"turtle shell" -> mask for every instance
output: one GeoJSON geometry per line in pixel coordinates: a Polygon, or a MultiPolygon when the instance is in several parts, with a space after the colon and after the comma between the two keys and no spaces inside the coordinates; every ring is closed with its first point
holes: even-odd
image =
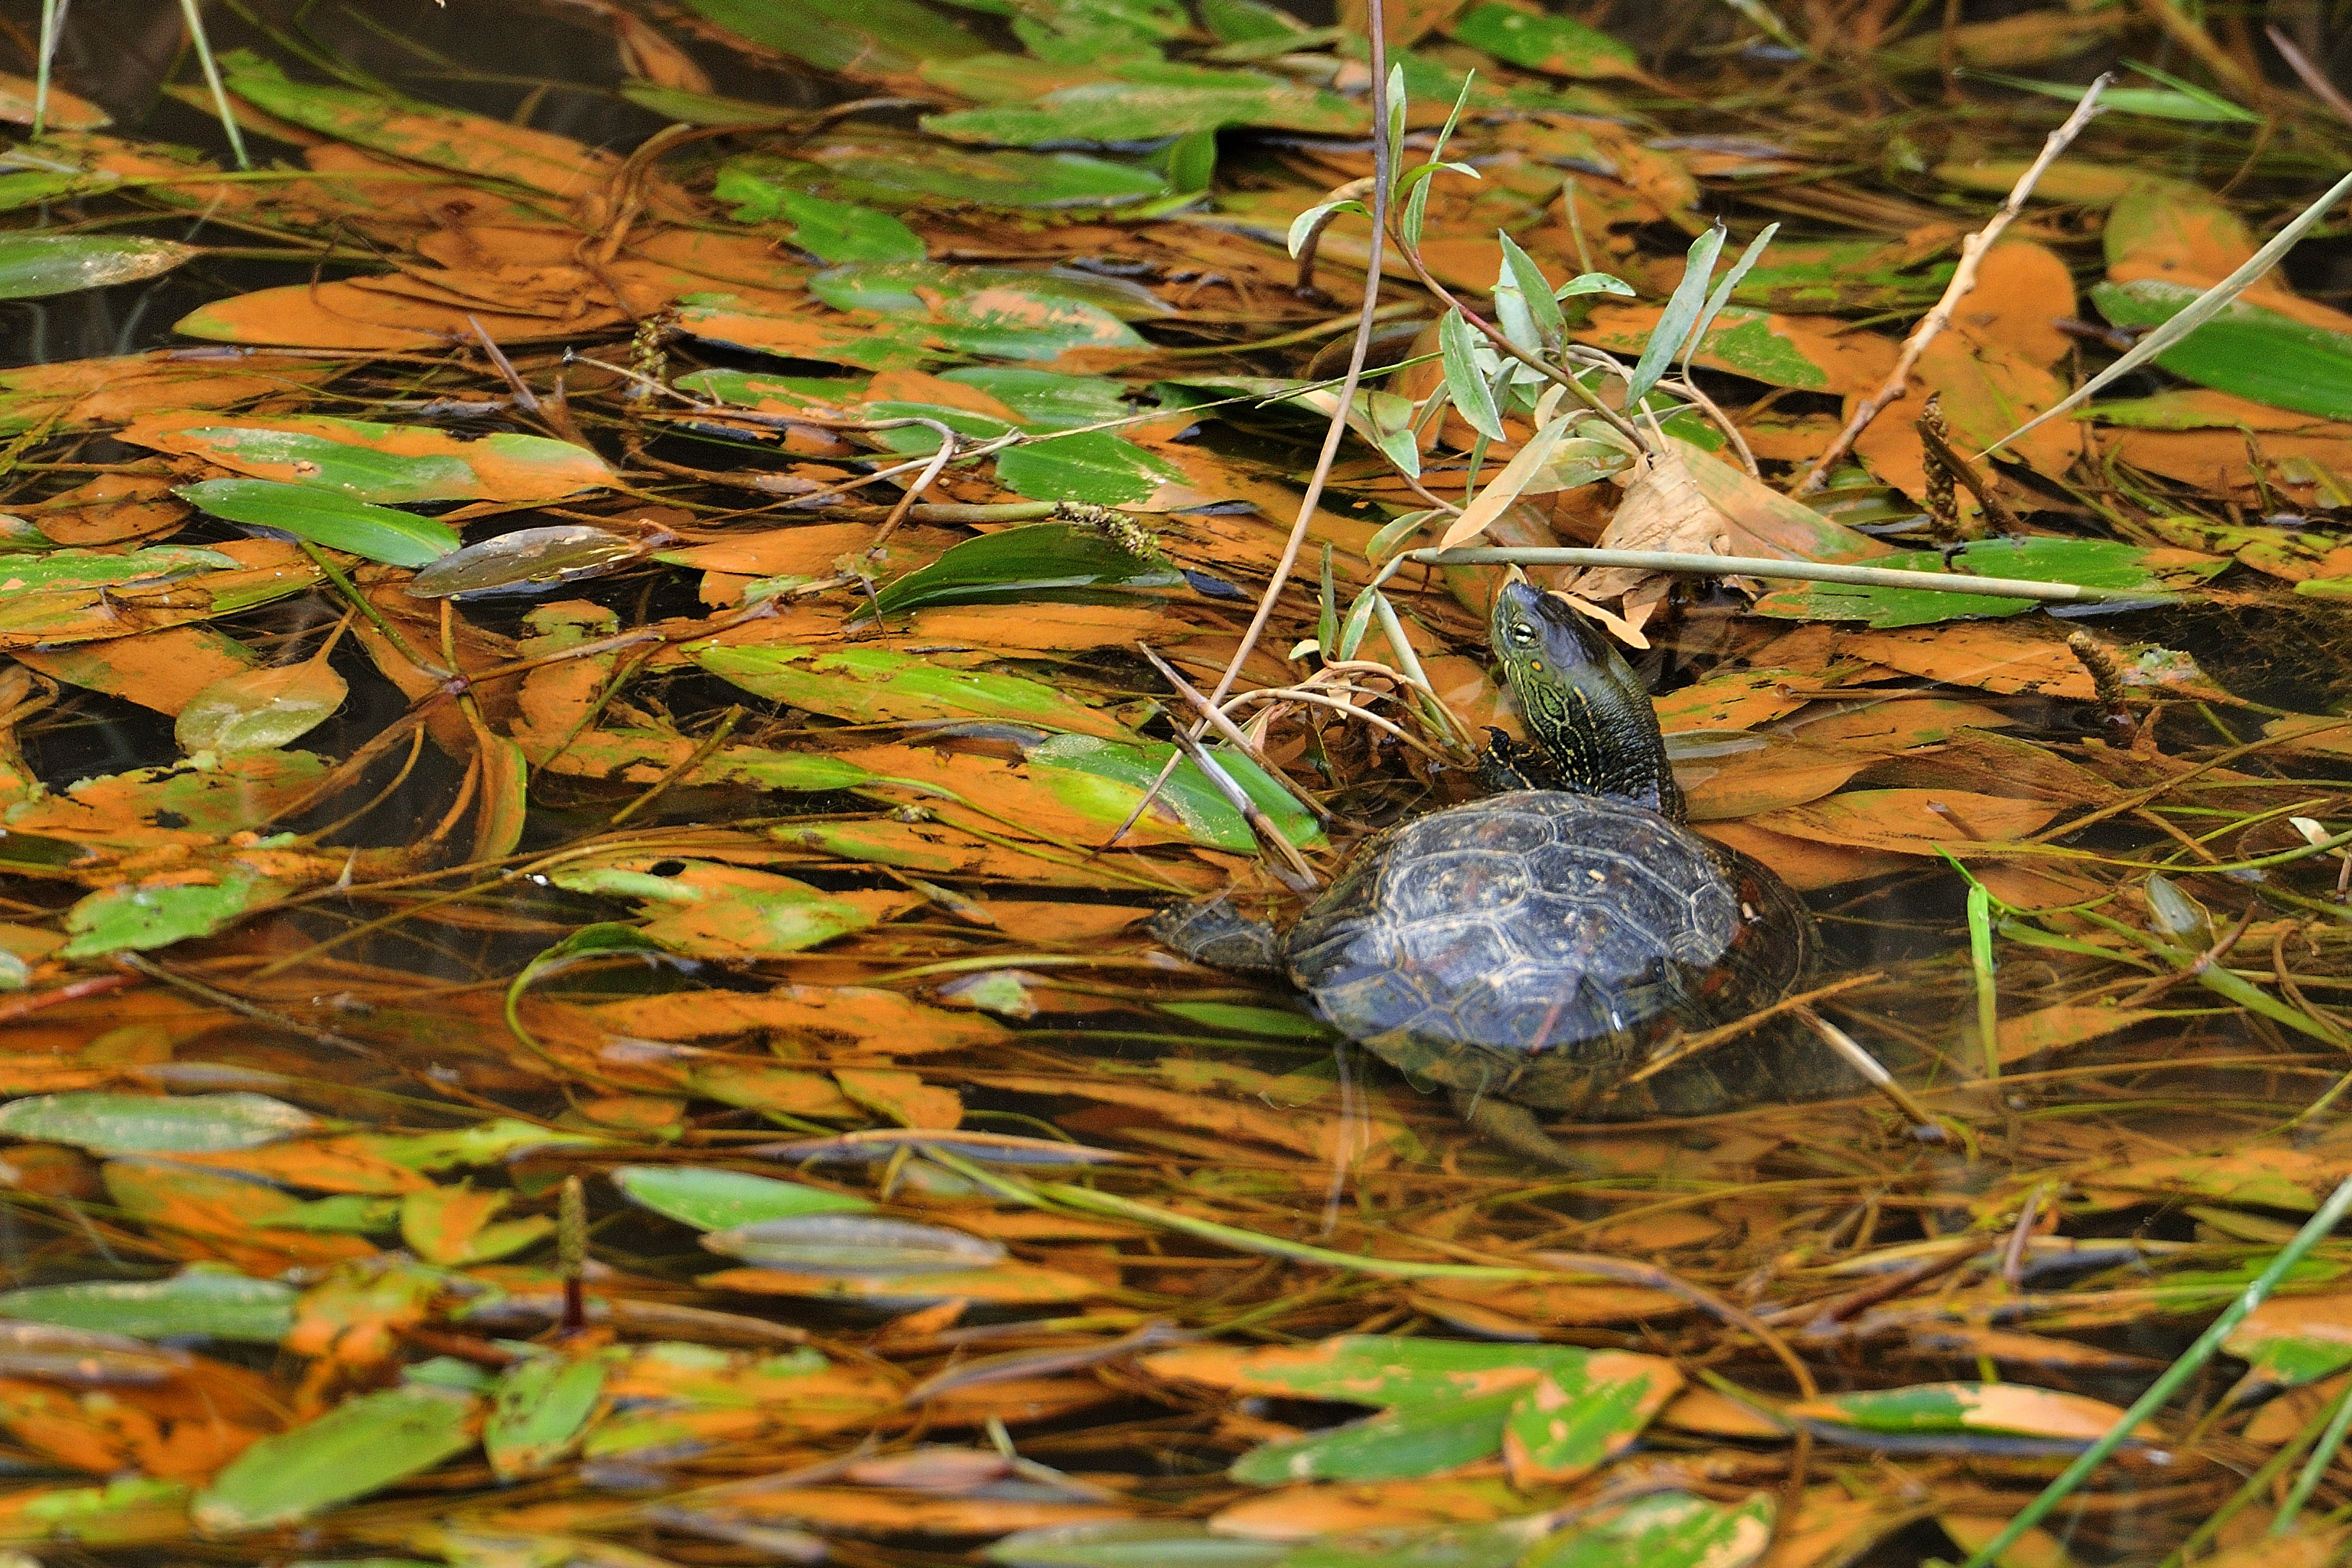
{"type": "Polygon", "coordinates": [[[1801,902],[1766,869],[1627,800],[1553,791],[1517,791],[1407,821],[1374,841],[1290,932],[1285,955],[1291,976],[1333,1025],[1404,1071],[1457,1089],[1539,1107],[1601,1114],[1690,1113],[1763,1098],[1803,1098],[1827,1086],[1778,1081],[1780,1054],[1767,1041],[1738,1041],[1654,1077],[1612,1109],[1606,1104],[1670,1028],[1703,1029],[1743,1016],[1790,992],[1811,965],[1813,931],[1801,902]]]}

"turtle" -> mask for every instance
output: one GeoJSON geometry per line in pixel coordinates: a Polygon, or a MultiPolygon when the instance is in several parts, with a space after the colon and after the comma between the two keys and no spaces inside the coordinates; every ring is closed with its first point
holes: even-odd
{"type": "Polygon", "coordinates": [[[1551,1163],[1577,1164],[1538,1124],[1535,1109],[1599,1119],[1710,1113],[1760,1101],[1817,1098],[1854,1085],[1838,1059],[1806,1037],[1765,1030],[1638,1077],[1657,1041],[1674,1030],[1700,1030],[1746,1016],[1792,993],[1814,967],[1819,945],[1811,916],[1788,885],[1757,860],[1692,832],[1652,700],[1611,639],[1583,614],[1515,576],[1501,586],[1491,612],[1491,641],[1533,744],[1514,742],[1494,730],[1479,771],[1493,794],[1408,820],[1373,837],[1286,933],[1244,919],[1223,899],[1164,911],[1152,926],[1162,941],[1197,961],[1240,971],[1284,971],[1328,1023],[1412,1077],[1444,1087],[1473,1126],[1498,1143],[1551,1163]]]}

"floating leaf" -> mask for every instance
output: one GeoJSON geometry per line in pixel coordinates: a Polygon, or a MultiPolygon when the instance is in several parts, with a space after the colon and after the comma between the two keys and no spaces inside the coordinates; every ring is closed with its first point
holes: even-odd
{"type": "Polygon", "coordinates": [[[286,891],[281,883],[232,871],[215,883],[187,883],[106,890],[87,895],[68,910],[66,923],[70,939],[58,950],[60,957],[94,957],[122,951],[151,950],[214,933],[273,903],[286,891]]]}
{"type": "Polygon", "coordinates": [[[318,1130],[322,1124],[311,1113],[260,1093],[238,1092],[179,1096],[79,1092],[24,1097],[0,1104],[0,1132],[15,1137],[61,1143],[109,1154],[205,1153],[254,1148],[318,1130]]]}
{"type": "Polygon", "coordinates": [[[1838,1425],[1876,1434],[1994,1435],[2085,1443],[2104,1435],[2126,1414],[2121,1407],[2086,1396],[2016,1384],[1954,1383],[1916,1385],[1828,1396],[1787,1406],[1782,1413],[1791,1419],[1838,1425]]]}
{"type": "MultiPolygon", "coordinates": [[[[2352,419],[2352,335],[2299,322],[2241,298],[2155,359],[2155,364],[2187,380],[2259,402],[2337,420],[2352,419]]],[[[2091,290],[2092,300],[2109,321],[2123,327],[2153,327],[2173,319],[2199,298],[2203,289],[2145,277],[2122,284],[2100,284],[2091,290]]]]}
{"type": "Polygon", "coordinates": [[[922,606],[1048,598],[1068,591],[1114,587],[1134,589],[1170,587],[1183,582],[1182,574],[1155,553],[1147,554],[1106,532],[1078,524],[1045,523],[1002,530],[956,545],[935,561],[883,586],[874,599],[878,613],[892,616],[922,606]]]}
{"type": "Polygon", "coordinates": [[[2346,1317],[2347,1297],[2341,1292],[2316,1295],[2273,1297],[2243,1319],[2223,1342],[2221,1352],[2249,1363],[2244,1383],[2249,1390],[2265,1392],[2303,1386],[2352,1365],[2352,1318],[2346,1317]]]}
{"type": "Polygon", "coordinates": [[[175,720],[174,737],[184,751],[266,749],[285,746],[321,724],[341,706],[348,695],[348,683],[321,657],[294,664],[246,672],[208,685],[191,697],[175,720]]]}
{"type": "Polygon", "coordinates": [[[666,1217],[704,1231],[727,1230],[768,1220],[824,1213],[858,1213],[875,1207],[865,1199],[813,1186],[718,1167],[688,1166],[624,1166],[612,1171],[612,1179],[632,1200],[666,1217]]]}
{"type": "Polygon", "coordinates": [[[351,499],[338,492],[260,479],[216,479],[180,487],[173,492],[208,513],[236,523],[274,530],[327,549],[341,550],[394,566],[422,567],[458,549],[459,536],[445,525],[417,516],[351,499]]]}
{"type": "Polygon", "coordinates": [[[983,52],[985,46],[961,28],[913,0],[687,0],[691,9],[708,21],[823,70],[874,75],[909,71],[926,59],[953,59],[983,52]]]}
{"type": "Polygon", "coordinates": [[[695,659],[708,672],[761,697],[853,723],[916,723],[948,718],[992,718],[1111,738],[1125,738],[1130,731],[1109,714],[1065,695],[1049,685],[1024,677],[955,668],[879,647],[813,648],[769,645],[698,647],[695,659]]]}
{"type": "Polygon", "coordinates": [[[700,1239],[707,1249],[758,1263],[808,1273],[856,1275],[929,1274],[959,1270],[988,1269],[1006,1259],[1003,1245],[958,1230],[905,1221],[836,1214],[813,1214],[764,1220],[708,1233],[700,1239]]]}
{"type": "Polygon", "coordinates": [[[1304,89],[1276,78],[1195,68],[1168,68],[1175,80],[1093,82],[1060,89],[1026,106],[1003,105],[924,117],[924,131],[953,141],[1026,146],[1054,143],[1129,143],[1246,125],[1338,135],[1361,134],[1365,122],[1362,110],[1336,94],[1304,89]]]}
{"type": "Polygon", "coordinates": [[[142,280],[171,270],[199,253],[195,247],[166,240],[98,235],[63,235],[15,232],[0,234],[0,298],[34,298],[142,280]]]}
{"type": "Polygon", "coordinates": [[[1071,500],[1108,507],[1145,506],[1172,486],[1181,486],[1185,476],[1172,465],[1109,432],[1087,431],[1011,448],[996,459],[999,482],[1023,496],[1042,500],[1071,500]]]}
{"type": "Polygon", "coordinates": [[[571,443],[501,431],[469,440],[439,430],[315,415],[228,419],[213,415],[173,413],[143,416],[117,434],[126,443],[193,456],[246,476],[336,491],[360,502],[395,503],[463,499],[518,502],[557,499],[611,484],[614,472],[594,452],[571,443]]]}
{"type": "Polygon", "coordinates": [[[1124,383],[1104,378],[1072,376],[1025,366],[971,366],[941,372],[940,380],[979,389],[1013,410],[1024,428],[1057,431],[1128,418],[1135,413],[1124,383]]]}
{"type": "MultiPolygon", "coordinates": [[[[1174,748],[1165,743],[1113,741],[1083,735],[1064,735],[1025,748],[1024,757],[1051,781],[1055,774],[1082,776],[1086,783],[1110,786],[1104,789],[1055,789],[1071,805],[1091,807],[1090,815],[1113,823],[1124,821],[1160,776],[1174,748]]],[[[1191,758],[1179,762],[1155,798],[1165,808],[1174,810],[1196,841],[1244,853],[1256,852],[1257,842],[1247,822],[1191,758]]],[[[1326,841],[1319,825],[1299,802],[1250,758],[1220,747],[1209,750],[1231,780],[1261,810],[1277,832],[1296,845],[1313,848],[1326,841]]]]}
{"type": "Polygon", "coordinates": [[[780,221],[792,225],[791,243],[827,263],[921,261],[928,253],[922,239],[893,215],[854,204],[839,202],[768,183],[736,162],[721,169],[713,193],[719,199],[738,204],[729,215],[739,224],[780,221]]]}
{"type": "Polygon", "coordinates": [[[1776,1506],[1771,1497],[1759,1493],[1734,1506],[1684,1493],[1668,1491],[1636,1500],[1591,1523],[1573,1526],[1544,1541],[1519,1561],[1525,1568],[1745,1568],[1759,1560],[1772,1542],[1776,1506]]]}
{"type": "Polygon", "coordinates": [[[428,1387],[405,1387],[352,1396],[309,1422],[254,1444],[219,1473],[195,1501],[193,1517],[205,1531],[232,1533],[292,1522],[420,1473],[473,1445],[475,1400],[428,1387]]]}
{"type": "Polygon", "coordinates": [[[647,554],[648,542],[582,523],[519,529],[446,554],[425,565],[405,588],[410,595],[426,598],[459,598],[541,592],[572,581],[604,576],[647,554]]]}
{"type": "Polygon", "coordinates": [[[577,1444],[600,1401],[606,1379],[606,1367],[596,1360],[567,1360],[556,1355],[535,1355],[510,1368],[498,1382],[484,1432],[484,1446],[493,1471],[501,1482],[509,1482],[552,1469],[577,1444]]]}
{"type": "Polygon", "coordinates": [[[1203,1525],[1188,1521],[1138,1520],[1063,1525],[1020,1531],[996,1541],[982,1552],[987,1561],[1012,1568],[1272,1568],[1293,1550],[1291,1543],[1217,1533],[1203,1525]]]}
{"type": "Polygon", "coordinates": [[[1552,74],[1584,79],[1642,77],[1638,55],[1631,47],[1604,33],[1563,16],[1528,12],[1497,2],[1473,5],[1447,26],[1448,35],[1511,64],[1552,74]]]}
{"type": "Polygon", "coordinates": [[[933,142],[923,144],[919,158],[895,145],[834,144],[813,151],[813,162],[780,159],[765,154],[742,154],[724,167],[743,170],[767,183],[885,206],[915,207],[943,201],[1004,208],[1091,208],[1126,205],[1169,193],[1163,176],[1150,170],[1074,152],[978,152],[933,142]]]}

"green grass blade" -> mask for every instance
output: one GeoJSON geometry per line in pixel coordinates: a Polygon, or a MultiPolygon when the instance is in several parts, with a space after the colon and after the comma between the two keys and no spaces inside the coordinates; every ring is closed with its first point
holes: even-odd
{"type": "Polygon", "coordinates": [[[2278,264],[2284,256],[2342,197],[2352,193],[2352,173],[2348,173],[2319,199],[2303,211],[2250,259],[2175,316],[2143,337],[2126,353],[2057,404],[1993,443],[1976,456],[1985,457],[2048,421],[2071,412],[2099,390],[2166,351],[2219,312],[2278,264]]]}

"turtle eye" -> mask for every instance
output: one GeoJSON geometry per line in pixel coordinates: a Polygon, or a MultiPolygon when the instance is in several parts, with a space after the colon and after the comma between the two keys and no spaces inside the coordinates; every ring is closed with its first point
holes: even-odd
{"type": "Polygon", "coordinates": [[[1510,628],[1511,640],[1517,645],[1524,647],[1533,644],[1538,639],[1534,629],[1525,622],[1515,622],[1510,628]]]}

